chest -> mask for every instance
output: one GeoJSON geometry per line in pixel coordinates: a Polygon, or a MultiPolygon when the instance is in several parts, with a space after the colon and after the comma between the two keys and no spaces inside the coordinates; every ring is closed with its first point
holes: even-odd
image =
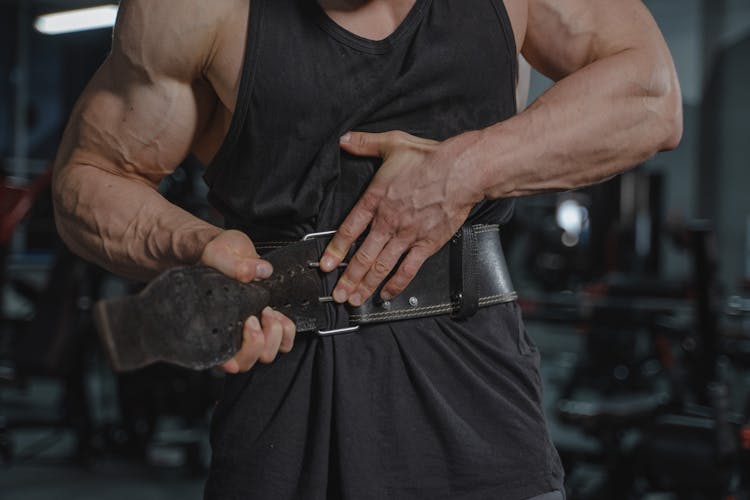
{"type": "MultiPolygon", "coordinates": [[[[323,104],[330,109],[342,109],[341,100],[354,98],[369,85],[378,85],[378,81],[357,80],[356,65],[338,65],[326,66],[329,54],[321,53],[321,64],[313,63],[303,73],[293,64],[285,64],[295,52],[308,50],[304,43],[297,47],[289,41],[288,33],[264,33],[264,54],[256,84],[265,93],[263,97],[269,107],[293,108],[303,115],[319,113],[323,104]],[[321,94],[321,88],[336,82],[345,83],[349,91],[333,88],[331,93],[321,94]],[[317,86],[310,83],[317,80],[317,86]]],[[[247,14],[237,16],[230,25],[224,27],[208,77],[216,99],[215,110],[200,139],[203,160],[210,160],[218,149],[230,126],[236,106],[245,54],[247,14]]],[[[351,2],[347,0],[319,0],[320,10],[330,23],[344,32],[365,40],[376,41],[386,39],[399,29],[412,13],[418,0],[388,0],[360,2],[351,2]]],[[[482,62],[503,52],[489,45],[494,42],[480,39],[455,41],[461,50],[452,50],[452,60],[447,59],[439,47],[447,41],[437,36],[433,53],[422,51],[420,64],[429,65],[447,72],[482,66],[482,62]]],[[[505,0],[504,5],[511,24],[516,46],[520,48],[525,24],[523,4],[527,0],[505,0]]],[[[379,64],[377,55],[363,58],[359,64],[364,68],[379,64]]],[[[497,82],[485,81],[486,88],[477,88],[478,92],[490,92],[497,82]]],[[[316,55],[308,53],[302,55],[304,61],[316,55]]],[[[433,0],[437,3],[451,4],[450,0],[433,0]]],[[[449,25],[445,30],[446,36],[450,36],[449,25]]]]}

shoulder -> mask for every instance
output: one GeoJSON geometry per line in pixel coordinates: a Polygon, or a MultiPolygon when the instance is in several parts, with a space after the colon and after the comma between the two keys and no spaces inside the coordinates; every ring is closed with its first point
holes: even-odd
{"type": "Polygon", "coordinates": [[[525,39],[528,20],[528,0],[503,0],[511,25],[516,43],[517,51],[520,51],[525,39]]]}
{"type": "Polygon", "coordinates": [[[202,0],[122,0],[113,36],[112,55],[122,63],[136,67],[147,75],[153,72],[182,80],[197,78],[209,66],[221,39],[222,29],[226,24],[235,22],[238,17],[238,11],[247,13],[249,0],[213,0],[209,2],[202,0]]]}

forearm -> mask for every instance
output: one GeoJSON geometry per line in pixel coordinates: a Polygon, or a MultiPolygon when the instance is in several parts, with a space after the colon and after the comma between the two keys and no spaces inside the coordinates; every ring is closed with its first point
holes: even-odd
{"type": "Polygon", "coordinates": [[[66,165],[56,172],[53,189],[56,223],[61,237],[75,253],[117,274],[136,280],[147,281],[165,269],[178,265],[198,263],[205,245],[222,231],[218,228],[195,217],[164,199],[154,188],[142,182],[116,175],[90,165],[66,165]]]}
{"type": "Polygon", "coordinates": [[[468,133],[453,139],[446,146],[457,150],[457,167],[471,170],[481,184],[480,190],[490,199],[532,194],[552,190],[566,190],[603,181],[640,163],[660,150],[675,148],[681,133],[681,98],[669,52],[631,49],[603,58],[560,80],[521,114],[486,129],[468,133]]]}

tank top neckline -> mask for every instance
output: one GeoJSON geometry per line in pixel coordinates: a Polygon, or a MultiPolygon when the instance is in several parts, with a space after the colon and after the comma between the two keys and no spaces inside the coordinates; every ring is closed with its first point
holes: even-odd
{"type": "Polygon", "coordinates": [[[320,5],[317,0],[302,0],[311,4],[316,22],[323,30],[338,41],[347,45],[352,48],[365,52],[375,54],[385,54],[394,48],[418,26],[428,9],[427,8],[432,0],[417,0],[406,16],[391,34],[380,40],[373,40],[353,33],[335,22],[320,5]]]}

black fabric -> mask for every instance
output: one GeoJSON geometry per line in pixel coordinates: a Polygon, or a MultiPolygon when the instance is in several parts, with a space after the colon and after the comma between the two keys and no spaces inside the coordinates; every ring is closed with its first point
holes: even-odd
{"type": "MultiPolygon", "coordinates": [[[[392,36],[379,42],[366,41],[340,28],[322,12],[314,0],[253,1],[246,62],[235,114],[228,137],[206,175],[212,202],[221,210],[230,226],[244,229],[258,240],[295,239],[307,233],[334,229],[352,207],[378,167],[379,160],[351,156],[339,150],[339,137],[349,130],[376,132],[402,130],[415,135],[440,140],[468,130],[484,128],[515,114],[515,48],[503,6],[489,0],[418,0],[408,18],[392,36]]],[[[472,213],[471,222],[504,223],[511,216],[512,200],[501,200],[481,203],[472,213]]]]}
{"type": "MultiPolygon", "coordinates": [[[[488,499],[521,500],[561,488],[561,465],[547,433],[542,407],[537,351],[526,334],[517,305],[513,302],[485,308],[466,320],[454,321],[448,315],[363,326],[360,333],[322,339],[300,334],[293,350],[270,365],[257,365],[249,373],[229,377],[212,423],[213,458],[205,495],[208,500],[249,499],[488,499]]],[[[228,226],[244,230],[256,241],[286,240],[337,227],[375,172],[380,162],[340,153],[338,137],[348,130],[378,131],[399,130],[438,140],[501,121],[515,114],[516,59],[512,31],[500,0],[418,0],[403,24],[387,39],[375,42],[351,34],[330,20],[314,0],[252,0],[246,56],[237,107],[228,137],[206,175],[212,202],[225,214],[228,226]]],[[[470,213],[472,223],[503,223],[511,216],[512,200],[482,202],[470,213]]],[[[325,284],[329,294],[336,280],[333,272],[325,284]]]]}

